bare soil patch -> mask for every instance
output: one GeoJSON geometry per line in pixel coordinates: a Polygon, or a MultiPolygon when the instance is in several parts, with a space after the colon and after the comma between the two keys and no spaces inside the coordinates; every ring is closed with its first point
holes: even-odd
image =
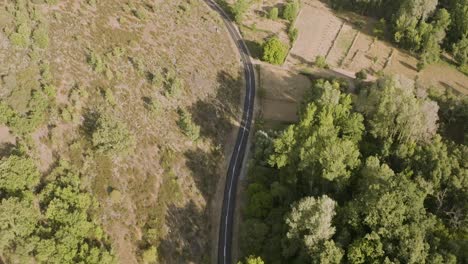
{"type": "Polygon", "coordinates": [[[310,89],[311,83],[309,79],[305,76],[292,71],[286,70],[278,67],[267,65],[260,65],[260,83],[259,92],[262,110],[260,114],[265,121],[295,122],[298,118],[298,107],[307,89],[310,89]]]}

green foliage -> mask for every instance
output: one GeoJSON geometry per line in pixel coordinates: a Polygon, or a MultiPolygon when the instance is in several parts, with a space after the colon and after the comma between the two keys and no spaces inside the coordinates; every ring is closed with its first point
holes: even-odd
{"type": "Polygon", "coordinates": [[[382,17],[376,24],[373,30],[373,33],[377,38],[384,39],[386,30],[387,28],[387,24],[385,19],[383,18],[382,17]]]}
{"type": "Polygon", "coordinates": [[[44,49],[48,47],[49,41],[48,33],[46,28],[42,26],[34,30],[33,35],[32,34],[34,42],[39,48],[44,49]]]}
{"type": "Polygon", "coordinates": [[[291,22],[291,23],[296,19],[300,9],[300,4],[298,0],[289,0],[286,4],[283,10],[282,14],[282,18],[287,20],[291,22]]]}
{"type": "Polygon", "coordinates": [[[355,168],[359,163],[359,152],[355,143],[360,140],[363,129],[362,118],[360,114],[352,113],[351,98],[347,95],[343,95],[339,90],[339,84],[321,80],[314,85],[315,94],[311,98],[317,98],[314,103],[310,103],[302,110],[300,123],[291,126],[279,137],[274,142],[275,153],[270,158],[270,164],[281,168],[289,165],[295,167],[304,172],[304,180],[310,188],[314,188],[314,182],[321,179],[332,181],[345,182],[351,173],[350,169],[355,168]]]}
{"type": "Polygon", "coordinates": [[[151,264],[156,263],[157,263],[157,251],[156,247],[152,246],[150,248],[144,251],[142,255],[143,263],[151,264]]]}
{"type": "Polygon", "coordinates": [[[402,143],[420,141],[427,141],[431,139],[437,131],[438,107],[435,102],[422,98],[416,98],[415,92],[414,83],[408,79],[393,77],[385,77],[369,88],[362,91],[360,97],[359,109],[366,115],[369,123],[369,132],[375,137],[380,139],[386,144],[392,144],[392,142],[397,142],[402,143]]]}
{"type": "Polygon", "coordinates": [[[286,57],[287,53],[287,47],[276,37],[272,37],[265,42],[263,46],[263,53],[262,60],[274,64],[278,64],[278,65],[283,63],[286,57]]]}
{"type": "MultiPolygon", "coordinates": [[[[283,130],[280,134],[273,132],[257,132],[254,155],[248,181],[246,208],[240,234],[242,255],[259,255],[268,263],[457,263],[466,259],[467,220],[468,207],[466,203],[468,183],[465,179],[468,148],[446,140],[437,134],[437,105],[419,92],[415,95],[413,82],[402,78],[384,77],[372,85],[364,86],[353,107],[349,96],[341,94],[339,83],[319,80],[314,83],[301,108],[299,121],[283,130]],[[364,113],[364,117],[356,111],[364,113]]],[[[442,126],[450,120],[459,124],[466,123],[465,104],[446,95],[430,96],[441,102],[442,126]]]]}
{"type": "Polygon", "coordinates": [[[302,199],[296,204],[292,206],[292,209],[286,219],[286,223],[288,227],[287,238],[294,240],[299,240],[301,244],[303,243],[305,250],[313,254],[318,251],[318,250],[323,243],[331,238],[335,232],[335,229],[332,225],[332,220],[335,214],[336,202],[331,199],[327,196],[323,196],[319,198],[307,197],[302,199]]]}
{"type": "Polygon", "coordinates": [[[427,65],[438,61],[443,45],[449,52],[464,36],[468,35],[468,2],[465,0],[398,0],[394,1],[390,0],[332,0],[333,7],[339,9],[344,8],[351,9],[360,13],[376,16],[381,19],[374,30],[375,35],[381,38],[385,32],[385,27],[387,27],[395,42],[400,46],[413,52],[421,54],[418,70],[421,70],[427,65]]]}
{"type": "Polygon", "coordinates": [[[23,262],[48,263],[113,263],[114,259],[105,242],[102,230],[91,217],[89,212],[96,209],[97,204],[90,194],[82,191],[78,174],[66,162],[61,162],[48,176],[40,190],[36,192],[40,175],[34,163],[30,158],[14,155],[0,161],[1,178],[0,215],[0,234],[2,238],[0,242],[0,250],[4,261],[11,263],[18,261],[23,262]]]}
{"type": "Polygon", "coordinates": [[[12,155],[7,158],[3,158],[0,162],[0,189],[4,192],[12,194],[23,191],[27,190],[31,190],[39,183],[39,179],[40,175],[35,165],[31,159],[12,155]]]}
{"type": "Polygon", "coordinates": [[[234,19],[237,23],[241,23],[245,15],[245,14],[250,8],[252,4],[252,1],[250,0],[236,0],[231,9],[231,11],[234,17],[234,19]]]}
{"type": "Polygon", "coordinates": [[[92,129],[92,143],[94,148],[100,153],[108,154],[113,155],[126,155],[131,153],[135,147],[135,143],[136,144],[134,135],[130,132],[125,124],[117,120],[108,113],[99,113],[97,118],[94,123],[94,127],[92,129]]]}
{"type": "Polygon", "coordinates": [[[177,123],[179,127],[185,135],[191,139],[191,140],[195,141],[199,138],[200,134],[200,127],[193,122],[192,117],[190,113],[183,109],[179,109],[178,114],[179,112],[179,119],[177,123]]]}
{"type": "Polygon", "coordinates": [[[326,58],[323,56],[316,56],[314,64],[317,67],[323,69],[328,69],[329,67],[328,63],[326,62],[326,58]]]}
{"type": "Polygon", "coordinates": [[[361,80],[366,80],[367,78],[367,71],[363,69],[357,72],[356,73],[355,75],[356,79],[360,80],[363,81],[361,80]]]}
{"type": "Polygon", "coordinates": [[[290,25],[288,29],[288,36],[290,40],[291,43],[294,43],[297,39],[299,33],[297,28],[296,28],[291,25],[290,25]]]}
{"type": "Polygon", "coordinates": [[[132,12],[135,16],[136,17],[140,19],[141,20],[146,20],[147,18],[147,13],[146,9],[140,6],[140,7],[133,10],[132,11],[132,12]]]}
{"type": "Polygon", "coordinates": [[[27,23],[22,23],[17,27],[17,31],[11,34],[10,37],[10,41],[11,41],[13,45],[23,48],[29,47],[31,32],[32,31],[30,27],[27,23]]]}
{"type": "Polygon", "coordinates": [[[104,97],[107,103],[109,103],[109,105],[114,106],[116,105],[116,100],[112,91],[110,88],[106,88],[105,90],[104,88],[104,97]]]}
{"type": "Polygon", "coordinates": [[[276,7],[274,7],[270,9],[268,13],[268,18],[274,20],[278,19],[279,11],[280,10],[276,7]]]}
{"type": "Polygon", "coordinates": [[[96,73],[102,73],[106,70],[107,66],[102,57],[97,53],[93,51],[92,50],[90,54],[88,57],[88,62],[92,68],[96,73]]]}
{"type": "Polygon", "coordinates": [[[465,66],[463,65],[468,65],[468,35],[466,35],[458,42],[454,44],[453,45],[453,54],[455,59],[460,65],[465,66]]]}
{"type": "Polygon", "coordinates": [[[8,125],[16,134],[24,136],[33,131],[40,125],[44,122],[47,115],[48,110],[50,101],[47,95],[42,91],[34,90],[32,93],[31,99],[29,100],[27,108],[30,109],[26,114],[21,115],[15,111],[8,105],[0,100],[0,122],[8,125]]]}
{"type": "Polygon", "coordinates": [[[180,95],[182,91],[183,87],[183,80],[178,77],[177,77],[175,73],[171,71],[169,71],[166,75],[166,77],[164,81],[165,91],[165,96],[170,97],[176,97],[180,95]]]}
{"type": "MultiPolygon", "coordinates": [[[[260,257],[250,256],[246,259],[245,263],[248,264],[264,264],[263,260],[260,257]]],[[[238,264],[242,264],[242,262],[238,262],[238,264]]]]}

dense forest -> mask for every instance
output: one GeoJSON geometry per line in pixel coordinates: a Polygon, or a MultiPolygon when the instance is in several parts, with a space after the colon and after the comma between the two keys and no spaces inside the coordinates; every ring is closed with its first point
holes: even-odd
{"type": "Polygon", "coordinates": [[[466,144],[466,125],[468,121],[468,102],[465,97],[456,97],[448,93],[427,93],[411,80],[396,76],[379,78],[375,83],[362,84],[357,95],[344,94],[345,85],[333,80],[316,80],[301,107],[299,122],[289,126],[282,131],[257,132],[246,192],[247,200],[243,213],[244,217],[241,229],[241,251],[244,256],[259,256],[267,263],[468,263],[468,226],[466,217],[468,210],[468,148],[466,144]]]}
{"type": "Polygon", "coordinates": [[[421,0],[332,0],[332,6],[337,9],[345,9],[352,10],[361,14],[374,16],[381,19],[380,26],[387,28],[390,34],[390,38],[401,47],[420,54],[420,62],[419,67],[422,68],[426,65],[438,61],[442,50],[452,53],[454,58],[464,72],[468,71],[467,67],[468,59],[468,0],[421,0]]]}

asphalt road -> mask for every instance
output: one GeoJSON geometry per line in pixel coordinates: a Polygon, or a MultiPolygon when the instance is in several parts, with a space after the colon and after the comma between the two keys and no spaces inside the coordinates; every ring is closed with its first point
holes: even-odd
{"type": "Polygon", "coordinates": [[[247,143],[252,122],[254,108],[255,92],[255,74],[254,70],[247,47],[242,38],[239,32],[227,14],[213,0],[204,0],[210,7],[220,14],[226,26],[231,37],[235,43],[240,54],[243,65],[245,78],[246,88],[242,118],[238,132],[236,141],[229,165],[226,179],[220,223],[218,245],[218,263],[223,264],[232,264],[232,240],[234,217],[238,180],[242,167],[245,154],[247,150],[247,143]]]}

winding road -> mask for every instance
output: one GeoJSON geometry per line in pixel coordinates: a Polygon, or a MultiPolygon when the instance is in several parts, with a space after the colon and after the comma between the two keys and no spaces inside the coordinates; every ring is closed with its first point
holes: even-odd
{"type": "Polygon", "coordinates": [[[223,264],[232,264],[232,241],[234,217],[238,180],[242,167],[245,154],[247,150],[247,144],[254,111],[255,89],[255,74],[249,51],[238,30],[224,10],[212,0],[205,0],[206,3],[214,10],[220,14],[226,26],[231,37],[235,43],[240,54],[244,70],[246,88],[242,118],[238,132],[233,152],[230,161],[227,173],[219,230],[218,249],[218,263],[223,264]]]}

